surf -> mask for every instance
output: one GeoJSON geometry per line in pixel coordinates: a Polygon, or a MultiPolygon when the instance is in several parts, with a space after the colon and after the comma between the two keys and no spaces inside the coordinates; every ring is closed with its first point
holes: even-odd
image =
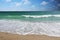
{"type": "Polygon", "coordinates": [[[51,36],[60,37],[60,29],[59,25],[60,27],[60,22],[34,22],[26,21],[16,20],[8,19],[10,20],[6,19],[0,19],[0,32],[6,32],[15,34],[19,34],[24,35],[31,34],[42,35],[46,35],[51,36]]]}
{"type": "Polygon", "coordinates": [[[21,15],[23,16],[28,18],[29,17],[36,18],[40,18],[47,17],[45,18],[50,17],[60,17],[60,15],[21,15]]]}

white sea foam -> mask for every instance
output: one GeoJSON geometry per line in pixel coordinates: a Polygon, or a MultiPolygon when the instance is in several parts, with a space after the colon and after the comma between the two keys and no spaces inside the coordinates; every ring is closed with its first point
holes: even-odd
{"type": "Polygon", "coordinates": [[[43,35],[53,36],[60,37],[60,22],[31,22],[27,21],[15,20],[9,20],[1,19],[0,22],[0,32],[7,32],[12,33],[16,34],[14,33],[19,34],[25,35],[30,34],[43,35]]]}
{"type": "Polygon", "coordinates": [[[21,16],[28,17],[36,18],[47,17],[52,17],[50,16],[56,17],[60,17],[60,15],[23,15],[21,16]]]}

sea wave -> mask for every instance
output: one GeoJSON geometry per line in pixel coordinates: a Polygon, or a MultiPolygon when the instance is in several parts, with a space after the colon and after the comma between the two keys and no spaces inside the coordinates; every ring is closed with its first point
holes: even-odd
{"type": "Polygon", "coordinates": [[[28,17],[36,18],[47,17],[53,17],[51,16],[56,17],[60,17],[60,15],[23,15],[21,16],[28,17]]]}
{"type": "Polygon", "coordinates": [[[8,19],[10,20],[6,19],[8,20],[2,19],[0,19],[0,32],[6,32],[16,34],[14,33],[24,35],[31,34],[40,35],[44,35],[53,36],[60,37],[60,22],[34,22],[26,21],[16,20],[12,20],[8,19]]]}

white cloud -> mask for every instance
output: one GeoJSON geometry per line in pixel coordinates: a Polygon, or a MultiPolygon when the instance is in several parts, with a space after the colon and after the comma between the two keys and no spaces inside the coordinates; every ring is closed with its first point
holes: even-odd
{"type": "Polygon", "coordinates": [[[11,2],[13,0],[6,0],[6,2],[11,2]]]}
{"type": "Polygon", "coordinates": [[[21,0],[24,1],[30,1],[28,0],[21,0]]]}
{"type": "Polygon", "coordinates": [[[39,4],[43,6],[44,6],[48,4],[48,2],[44,1],[41,3],[39,4]]]}
{"type": "Polygon", "coordinates": [[[29,1],[25,1],[24,4],[30,4],[30,2],[29,1]]]}
{"type": "Polygon", "coordinates": [[[23,4],[26,5],[30,4],[32,3],[28,0],[22,0],[23,4]]]}
{"type": "Polygon", "coordinates": [[[16,7],[21,6],[23,4],[21,3],[15,3],[16,7]]]}

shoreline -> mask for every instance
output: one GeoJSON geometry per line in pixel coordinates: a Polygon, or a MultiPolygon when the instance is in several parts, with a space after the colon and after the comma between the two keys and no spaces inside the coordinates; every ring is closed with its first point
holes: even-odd
{"type": "Polygon", "coordinates": [[[59,37],[60,36],[59,32],[60,34],[59,27],[60,29],[59,25],[60,27],[60,22],[55,23],[57,22],[31,22],[18,20],[0,20],[0,31],[5,32],[15,33],[20,34],[26,35],[27,34],[42,34],[50,36],[55,36],[59,37]],[[7,28],[7,29],[6,30],[6,28],[7,28]]]}

